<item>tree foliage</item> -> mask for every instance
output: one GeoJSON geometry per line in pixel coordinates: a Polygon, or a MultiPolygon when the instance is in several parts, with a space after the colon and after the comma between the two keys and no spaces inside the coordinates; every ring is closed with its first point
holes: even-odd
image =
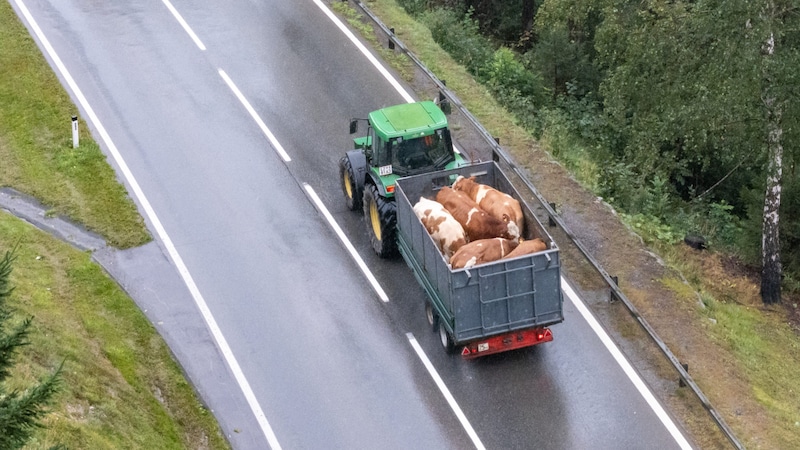
{"type": "MultiPolygon", "coordinates": [[[[800,279],[800,216],[785,213],[798,210],[800,177],[796,170],[800,137],[800,7],[795,0],[645,0],[639,3],[622,0],[542,0],[537,2],[478,0],[399,0],[415,4],[420,16],[456,18],[440,27],[438,36],[455,35],[449,46],[481,81],[489,85],[508,109],[524,117],[544,117],[527,123],[536,129],[555,117],[557,127],[546,132],[571,134],[558,142],[579,142],[581,157],[590,158],[597,171],[588,182],[627,213],[649,215],[678,230],[720,232],[708,237],[749,257],[754,264],[760,263],[779,284],[781,264],[769,268],[773,261],[788,260],[789,279],[800,279]],[[534,27],[528,27],[530,10],[535,11],[534,27]],[[521,68],[537,75],[533,79],[522,75],[521,68]],[[486,36],[482,42],[476,35],[478,31],[486,36]],[[468,39],[458,35],[468,29],[468,39]]],[[[775,302],[779,295],[765,295],[775,302]]]]}
{"type": "Polygon", "coordinates": [[[21,449],[30,439],[35,431],[41,427],[41,420],[48,411],[47,406],[59,388],[61,367],[36,385],[23,391],[15,389],[8,390],[7,383],[15,363],[15,356],[21,347],[29,344],[28,335],[32,318],[28,317],[18,323],[13,323],[14,311],[7,305],[13,290],[9,280],[14,259],[13,252],[8,251],[0,262],[0,449],[21,449]]]}

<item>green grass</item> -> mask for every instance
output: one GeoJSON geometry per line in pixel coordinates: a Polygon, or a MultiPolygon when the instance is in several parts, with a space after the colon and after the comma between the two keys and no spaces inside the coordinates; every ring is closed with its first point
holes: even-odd
{"type": "Polygon", "coordinates": [[[53,214],[65,215],[103,236],[109,244],[119,248],[133,247],[149,241],[150,237],[137,210],[98,146],[91,138],[85,123],[81,120],[79,128],[81,139],[79,148],[72,149],[71,117],[78,114],[77,109],[42,56],[38,48],[7,2],[0,2],[0,162],[0,186],[11,187],[34,197],[51,208],[53,214]]]}
{"type": "Polygon", "coordinates": [[[18,244],[11,282],[16,287],[10,303],[18,312],[18,317],[34,316],[30,345],[24,348],[15,367],[13,380],[10,387],[24,388],[53,370],[64,359],[64,389],[57,396],[45,423],[47,428],[39,433],[31,447],[42,448],[60,442],[71,448],[160,448],[228,448],[214,418],[198,401],[193,390],[172,358],[168,348],[147,319],[116,283],[91,258],[90,254],[78,250],[5,213],[0,213],[0,251],[10,250],[18,244]]]}
{"type": "Polygon", "coordinates": [[[710,332],[715,339],[724,343],[733,353],[752,389],[751,395],[764,407],[773,426],[767,431],[770,437],[769,442],[776,443],[781,448],[797,448],[800,431],[800,389],[797,389],[797,375],[800,371],[800,341],[792,329],[776,317],[771,317],[770,312],[728,302],[721,302],[709,297],[704,298],[707,307],[703,312],[717,323],[709,328],[710,332]]]}

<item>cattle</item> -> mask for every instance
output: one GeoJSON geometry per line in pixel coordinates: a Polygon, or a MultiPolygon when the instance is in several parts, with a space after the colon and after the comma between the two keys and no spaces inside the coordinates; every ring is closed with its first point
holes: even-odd
{"type": "Polygon", "coordinates": [[[443,205],[459,223],[463,226],[469,241],[500,237],[510,239],[519,239],[519,230],[515,224],[505,222],[492,216],[482,209],[470,198],[464,193],[445,186],[438,191],[436,201],[443,205]]]}
{"type": "Polygon", "coordinates": [[[500,238],[495,238],[491,239],[483,239],[471,242],[463,246],[450,258],[451,269],[468,268],[473,266],[498,260],[502,258],[511,252],[517,247],[517,241],[500,238]]]}
{"type": "Polygon", "coordinates": [[[452,188],[458,191],[464,192],[482,208],[491,215],[508,223],[514,223],[519,231],[519,236],[524,228],[524,218],[521,207],[519,202],[511,196],[503,192],[484,184],[477,183],[474,177],[466,178],[460,175],[453,184],[452,188]]]}
{"type": "Polygon", "coordinates": [[[525,240],[521,241],[517,247],[512,251],[503,258],[512,258],[524,255],[538,252],[546,250],[547,246],[545,242],[540,238],[536,238],[531,240],[525,240]]]}
{"type": "Polygon", "coordinates": [[[439,203],[433,200],[423,197],[413,207],[414,212],[433,239],[439,249],[448,262],[455,251],[466,244],[466,238],[464,230],[461,224],[439,203]]]}

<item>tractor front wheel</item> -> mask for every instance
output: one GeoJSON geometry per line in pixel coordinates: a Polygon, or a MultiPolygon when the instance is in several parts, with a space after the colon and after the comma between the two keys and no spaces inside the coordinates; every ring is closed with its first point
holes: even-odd
{"type": "Polygon", "coordinates": [[[344,194],[347,208],[352,211],[355,211],[362,207],[362,199],[357,192],[357,186],[355,181],[355,177],[351,163],[348,157],[344,155],[339,162],[339,168],[340,178],[342,185],[342,190],[344,194]]]}
{"type": "Polygon", "coordinates": [[[394,201],[385,198],[380,195],[377,188],[374,184],[369,183],[365,187],[363,195],[363,207],[367,229],[370,236],[372,246],[377,255],[384,259],[395,255],[397,251],[396,238],[396,211],[394,201]]]}

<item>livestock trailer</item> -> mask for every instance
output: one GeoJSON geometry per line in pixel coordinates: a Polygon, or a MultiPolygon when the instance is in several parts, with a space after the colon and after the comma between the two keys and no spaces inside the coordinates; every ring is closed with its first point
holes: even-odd
{"type": "Polygon", "coordinates": [[[558,247],[542,224],[532,212],[528,204],[494,162],[486,162],[458,168],[405,177],[397,180],[395,193],[398,249],[427,294],[426,311],[428,322],[439,334],[443,346],[450,353],[461,347],[461,355],[467,359],[529,346],[552,340],[552,332],[548,327],[563,321],[563,299],[560,284],[560,263],[558,247]],[[433,200],[438,190],[453,183],[458,175],[466,177],[474,176],[477,182],[491,186],[512,196],[520,202],[525,220],[525,226],[521,235],[523,239],[542,238],[547,245],[547,250],[509,259],[503,259],[467,268],[453,270],[413,210],[413,205],[423,196],[433,200]]]}

